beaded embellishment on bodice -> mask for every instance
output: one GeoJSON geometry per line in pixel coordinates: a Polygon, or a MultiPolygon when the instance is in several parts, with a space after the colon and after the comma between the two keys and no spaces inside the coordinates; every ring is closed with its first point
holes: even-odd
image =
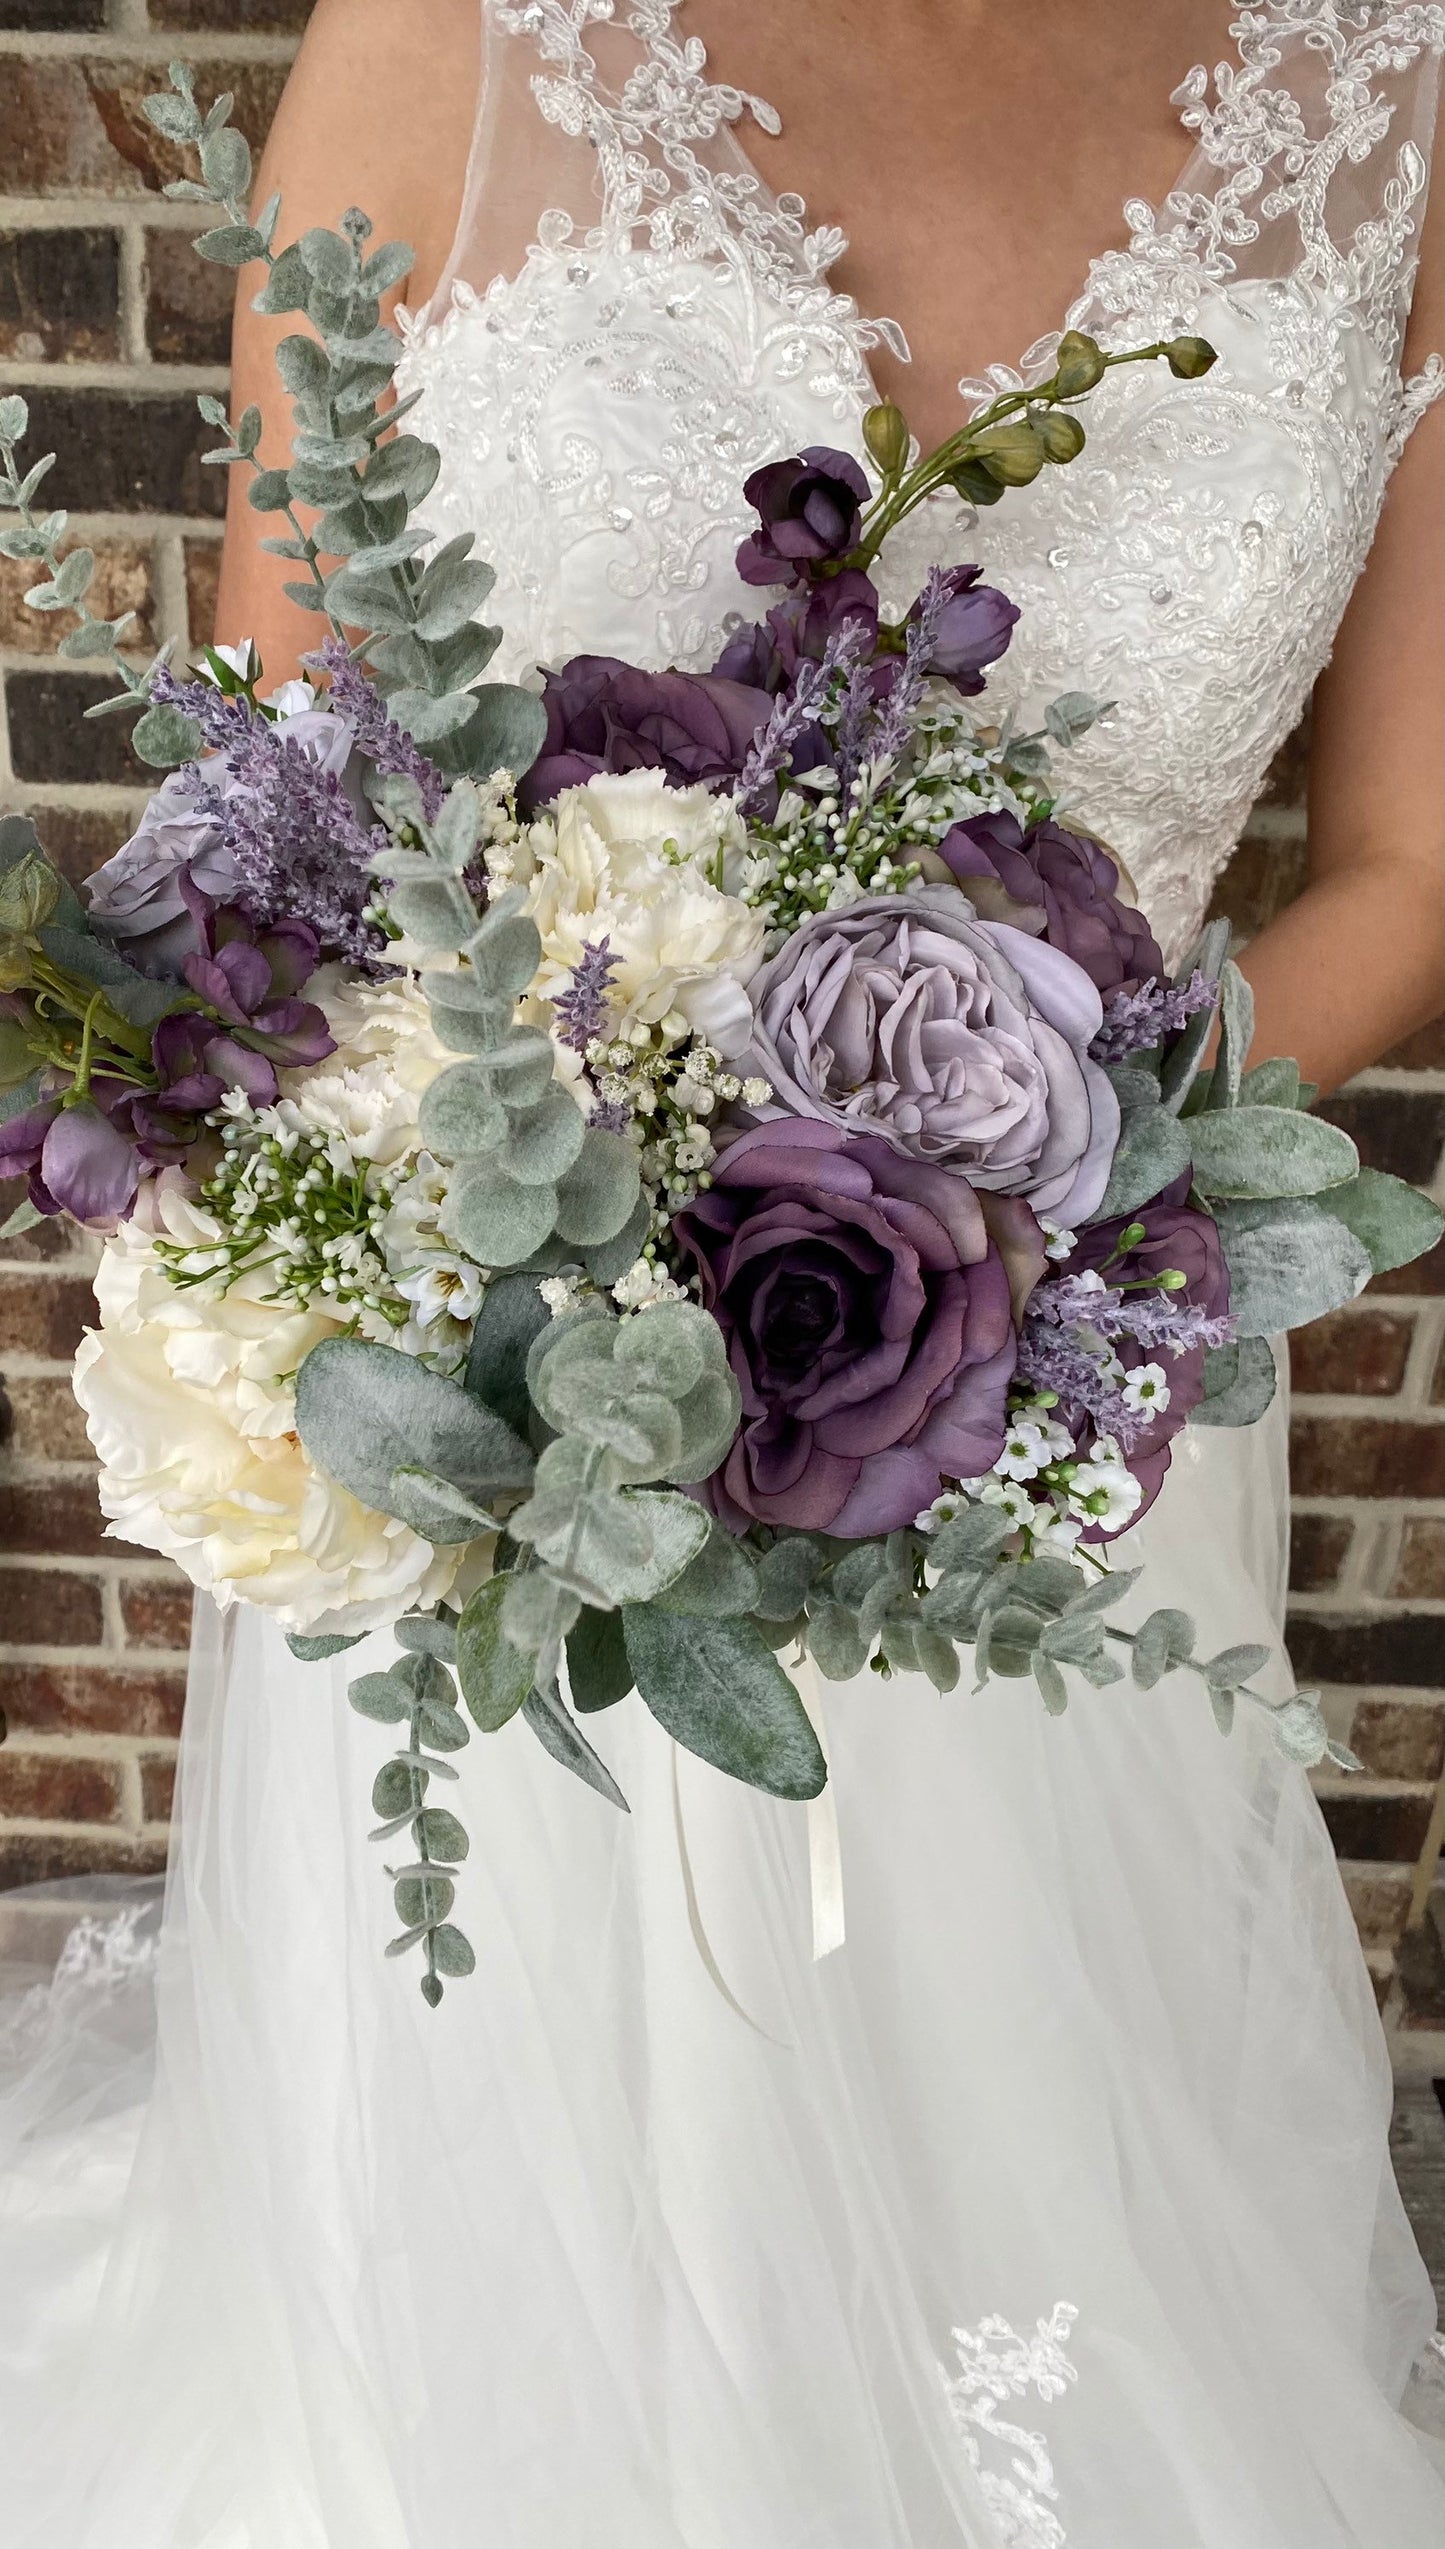
{"type": "MultiPolygon", "coordinates": [[[[1206,382],[1178,383],[1154,366],[1116,372],[1090,402],[1088,450],[975,521],[951,497],[906,524],[883,558],[884,598],[900,606],[931,563],[973,558],[1023,606],[1011,650],[989,679],[989,703],[1033,720],[1053,695],[1081,687],[1116,703],[1061,773],[1069,807],[1119,848],[1161,938],[1176,952],[1192,936],[1273,754],[1297,720],[1371,543],[1389,470],[1410,427],[1445,380],[1438,356],[1413,383],[1399,378],[1445,5],[1375,5],[1375,0],[1271,0],[1236,17],[1237,64],[1191,74],[1176,95],[1195,155],[1163,209],[1128,204],[1129,246],[1097,258],[1067,319],[1114,347],[1197,329],[1221,355],[1206,382]]],[[[498,570],[496,606],[510,672],[585,651],[705,668],[736,618],[759,613],[732,560],[748,522],[741,482],[758,463],[817,440],[860,446],[871,348],[898,336],[828,284],[845,240],[763,186],[735,140],[745,114],[778,128],[764,103],[709,81],[703,46],[680,33],[678,0],[486,0],[490,47],[529,47],[536,104],[556,143],[574,144],[596,217],[549,209],[519,272],[477,283],[462,252],[445,313],[410,318],[403,378],[445,463],[427,518],[443,538],[470,527],[498,570]],[[598,69],[599,34],[628,47],[628,69],[609,87],[598,69]]],[[[1051,338],[1020,369],[961,385],[976,400],[1048,369],[1051,338]]]]}

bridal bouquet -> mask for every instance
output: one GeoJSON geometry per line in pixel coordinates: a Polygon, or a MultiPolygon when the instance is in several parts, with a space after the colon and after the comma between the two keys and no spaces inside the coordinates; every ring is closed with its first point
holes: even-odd
{"type": "Polygon", "coordinates": [[[1173,977],[1104,844],[1061,815],[1054,765],[1103,708],[1074,693],[1025,734],[976,705],[1018,613],[970,567],[936,571],[900,621],[886,619],[870,569],[893,525],[942,487],[983,505],[1083,447],[1077,406],[1116,362],[1163,359],[1188,378],[1214,359],[1197,338],[1117,356],[1068,334],[1051,380],[995,404],[924,459],[891,404],[865,420],[872,477],[848,454],[815,448],[756,472],[741,574],[772,601],[704,676],[581,657],[531,691],[482,679],[500,634],[478,620],[492,580],[465,537],[438,548],[416,515],[440,466],[390,393],[400,351],[378,308],[411,263],[358,216],[276,251],[277,203],[249,216],[250,157],[222,98],[203,119],[181,68],[151,118],[200,150],[201,177],[177,190],[220,208],[202,255],[268,267],[259,307],[308,320],[277,355],[298,425],[289,468],[259,464],[260,417],[201,403],[299,575],[288,590],[323,622],[309,674],[268,696],[253,648],[211,649],[195,679],[114,653],[126,629],[89,615],[90,558],[36,502],[49,461],[22,470],[23,400],[0,400],[0,552],[35,562],[34,608],[74,615],[62,654],[114,657],[141,756],[171,773],[81,905],[19,817],[0,825],[0,1173],[29,1179],[15,1223],[61,1211],[106,1234],[94,1330],[76,1366],[113,1529],[171,1556],[220,1602],[259,1605],[316,1659],[394,1625],[400,1659],[352,1683],[353,1705],[405,1734],[374,1789],[405,1949],[419,1948],[429,2000],[474,1960],[452,1913],[466,1830],[433,1796],[473,1724],[493,1734],[519,1714],[556,1759],[622,1804],[582,1725],[634,1691],[680,1745],[783,1798],[815,1797],[827,1767],[786,1657],[838,1680],[860,1672],[1029,1677],[1059,1711],[1069,1668],[1094,1684],[1194,1670],[1227,1729],[1239,1695],[1270,1708],[1280,1743],[1303,1762],[1333,1754],[1314,1698],[1259,1699],[1260,1647],[1197,1658],[1190,1620],[1162,1609],[1127,1633],[1109,1615],[1134,1579],[1107,1552],[1158,1491],[1181,1426],[1254,1422],[1275,1389],[1270,1335],[1321,1313],[1432,1242],[1441,1217],[1316,1116],[1292,1062],[1249,1063],[1251,999],[1218,923],[1173,977]]]}

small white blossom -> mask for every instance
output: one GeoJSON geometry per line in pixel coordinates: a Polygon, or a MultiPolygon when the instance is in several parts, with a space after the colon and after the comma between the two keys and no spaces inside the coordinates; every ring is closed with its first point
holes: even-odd
{"type": "Polygon", "coordinates": [[[538,1286],[540,1296],[554,1321],[579,1306],[581,1295],[581,1277],[574,1275],[545,1278],[538,1286]]]}
{"type": "Polygon", "coordinates": [[[1150,1362],[1127,1375],[1123,1391],[1124,1406],[1132,1411],[1161,1414],[1167,1410],[1172,1395],[1162,1366],[1150,1362]]]}
{"type": "Polygon", "coordinates": [[[980,1501],[1000,1508],[1016,1526],[1026,1528],[1031,1525],[1040,1511],[1023,1486],[994,1477],[986,1482],[980,1492],[980,1501]]]}
{"type": "Polygon", "coordinates": [[[1036,1508],[1030,1520],[1035,1548],[1068,1558],[1074,1557],[1084,1525],[1082,1520],[1060,1511],[1036,1508]]]}
{"type": "Polygon", "coordinates": [[[427,1256],[416,1270],[397,1281],[396,1291],[414,1305],[418,1321],[426,1329],[447,1318],[463,1326],[473,1323],[481,1306],[483,1283],[478,1269],[456,1257],[438,1253],[427,1256]]]}
{"type": "Polygon", "coordinates": [[[1041,1213],[1038,1218],[1045,1237],[1045,1255],[1052,1262],[1063,1262],[1071,1255],[1077,1243],[1077,1234],[1041,1213]]]}
{"type": "Polygon", "coordinates": [[[1067,1498],[1072,1512],[1110,1534],[1124,1529],[1137,1512],[1144,1496],[1141,1482],[1125,1464],[1116,1444],[1109,1437],[1101,1437],[1091,1450],[1088,1462],[1080,1465],[1070,1483],[1067,1498]]]}
{"type": "Polygon", "coordinates": [[[1053,1455],[1049,1449],[1048,1432],[1062,1430],[1056,1428],[1046,1429],[1044,1425],[1031,1420],[1015,1421],[1007,1434],[1003,1451],[994,1465],[996,1474],[1005,1479],[1023,1481],[1033,1479],[1048,1465],[1053,1455]]]}
{"type": "Polygon", "coordinates": [[[655,1265],[645,1257],[639,1257],[628,1271],[612,1286],[612,1297],[623,1310],[639,1311],[666,1303],[686,1301],[689,1297],[685,1289],[671,1278],[664,1268],[655,1265]]]}

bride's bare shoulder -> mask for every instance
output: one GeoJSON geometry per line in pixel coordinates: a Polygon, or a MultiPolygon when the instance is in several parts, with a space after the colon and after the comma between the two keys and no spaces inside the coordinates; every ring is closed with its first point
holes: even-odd
{"type": "Polygon", "coordinates": [[[428,292],[450,249],[472,136],[481,68],[482,0],[317,0],[274,124],[262,171],[264,185],[280,187],[287,201],[287,232],[314,222],[333,224],[348,206],[359,203],[385,235],[406,237],[418,251],[414,299],[428,292]]]}

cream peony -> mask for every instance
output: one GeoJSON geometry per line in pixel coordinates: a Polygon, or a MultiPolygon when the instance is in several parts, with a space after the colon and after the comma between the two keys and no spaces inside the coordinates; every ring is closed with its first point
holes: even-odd
{"type": "Polygon", "coordinates": [[[564,991],[585,950],[606,938],[617,967],[611,980],[622,1023],[656,1024],[674,1012],[728,1056],[746,1047],[752,1022],[746,987],[762,960],[764,920],[726,887],[739,877],[746,852],[745,830],[734,808],[702,787],[672,788],[652,769],[603,775],[565,792],[531,830],[528,905],[542,938],[543,960],[533,989],[548,1000],[564,991]]]}
{"type": "Polygon", "coordinates": [[[220,1236],[218,1223],[188,1199],[180,1178],[168,1171],[150,1190],[150,1231],[132,1221],[107,1242],[96,1283],[101,1326],[86,1336],[76,1363],[74,1384],[101,1467],[100,1499],[113,1535],[168,1555],[224,1609],[242,1599],[270,1613],[285,1630],[353,1634],[387,1625],[415,1604],[438,1601],[452,1585],[460,1553],[434,1548],[393,1518],[373,1513],[311,1467],[294,1432],[293,1376],[304,1354],[337,1327],[320,1309],[301,1310],[264,1298],[270,1278],[263,1269],[241,1276],[223,1293],[212,1282],[180,1289],[168,1279],[156,1254],[155,1234],[200,1249],[220,1236]]]}

